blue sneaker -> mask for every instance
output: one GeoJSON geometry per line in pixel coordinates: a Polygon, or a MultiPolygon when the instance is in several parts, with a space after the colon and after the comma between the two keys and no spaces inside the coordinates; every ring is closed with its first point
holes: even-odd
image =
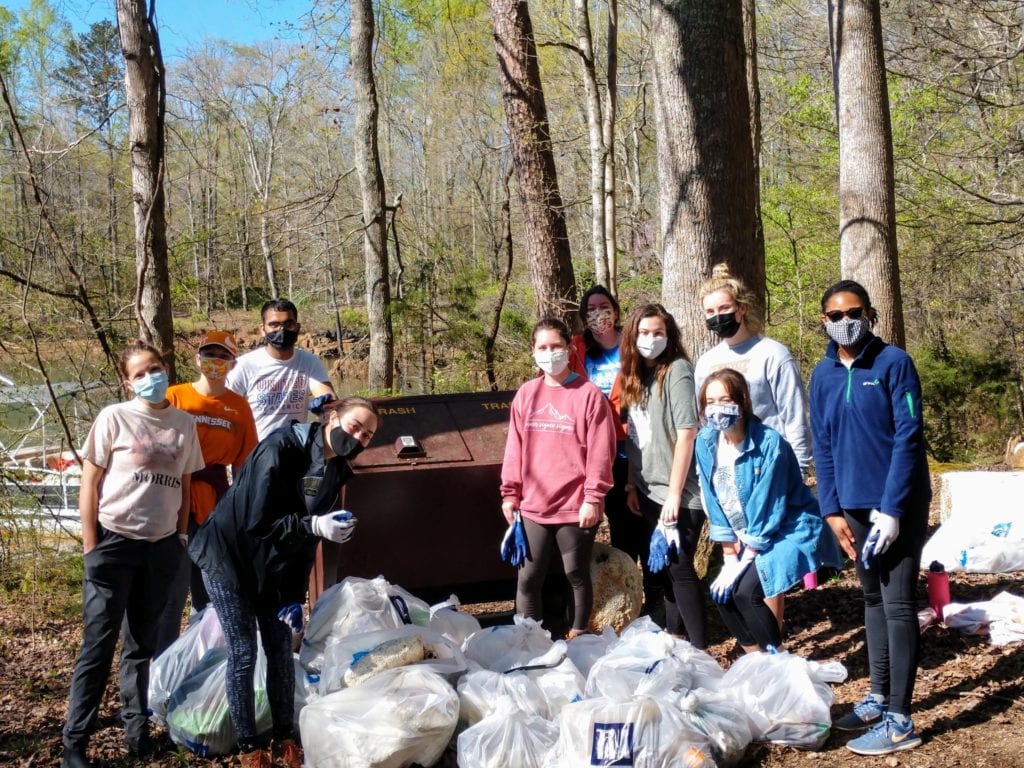
{"type": "Polygon", "coordinates": [[[860,730],[881,722],[887,712],[887,705],[874,698],[869,694],[860,702],[853,707],[852,711],[836,719],[833,724],[834,729],[844,731],[851,731],[860,730]]]}
{"type": "Polygon", "coordinates": [[[884,755],[899,751],[915,748],[922,743],[922,739],[917,735],[912,721],[908,718],[905,725],[899,725],[892,714],[886,714],[882,722],[866,733],[848,742],[846,746],[849,750],[859,755],[874,756],[884,755]]]}

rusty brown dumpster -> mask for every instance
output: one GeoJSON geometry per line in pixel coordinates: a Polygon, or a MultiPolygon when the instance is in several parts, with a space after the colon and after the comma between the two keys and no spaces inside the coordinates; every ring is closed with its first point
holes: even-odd
{"type": "Polygon", "coordinates": [[[311,599],[347,575],[371,578],[380,575],[431,603],[455,594],[465,603],[511,600],[515,595],[515,570],[501,561],[498,547],[506,526],[500,510],[500,474],[513,392],[413,396],[375,400],[383,420],[369,447],[352,463],[356,474],[344,488],[344,506],[359,518],[354,538],[343,546],[324,541],[311,582],[311,599]]]}

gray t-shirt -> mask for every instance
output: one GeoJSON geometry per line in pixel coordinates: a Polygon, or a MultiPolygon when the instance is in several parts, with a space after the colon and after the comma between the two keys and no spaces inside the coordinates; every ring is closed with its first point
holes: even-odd
{"type": "MultiPolygon", "coordinates": [[[[628,409],[628,428],[626,451],[638,491],[657,503],[662,504],[666,501],[678,429],[699,427],[692,365],[684,359],[677,359],[671,365],[662,390],[655,375],[647,386],[647,403],[631,405],[628,409]]],[[[701,507],[695,461],[691,461],[680,502],[681,507],[697,509],[701,507]]]]}

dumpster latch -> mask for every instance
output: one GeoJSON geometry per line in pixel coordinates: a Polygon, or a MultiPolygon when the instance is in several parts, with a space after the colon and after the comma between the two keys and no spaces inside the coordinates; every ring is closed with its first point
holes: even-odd
{"type": "Polygon", "coordinates": [[[401,435],[394,441],[394,451],[397,458],[404,459],[409,459],[422,458],[426,456],[426,452],[416,438],[410,435],[401,435]]]}

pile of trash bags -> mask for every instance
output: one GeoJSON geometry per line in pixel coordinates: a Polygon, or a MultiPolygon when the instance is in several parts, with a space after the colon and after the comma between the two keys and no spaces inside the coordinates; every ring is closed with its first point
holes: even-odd
{"type": "MultiPolygon", "coordinates": [[[[583,635],[571,641],[554,641],[538,622],[517,616],[513,624],[482,628],[473,616],[460,610],[456,597],[432,607],[380,577],[370,580],[350,577],[323,593],[313,609],[296,661],[296,713],[307,767],[312,768],[394,768],[456,764],[461,768],[566,768],[623,765],[656,768],[710,768],[737,765],[751,741],[767,741],[807,749],[818,749],[829,736],[832,684],[846,680],[846,669],[838,662],[819,664],[785,652],[748,654],[724,671],[710,655],[663,631],[647,617],[636,620],[618,636],[609,627],[600,635],[583,635]]],[[[224,754],[234,746],[225,697],[223,636],[209,607],[152,666],[150,698],[156,722],[166,725],[174,741],[201,755],[224,754]]],[[[259,661],[255,683],[259,726],[271,728],[264,687],[265,661],[259,661]]]]}

